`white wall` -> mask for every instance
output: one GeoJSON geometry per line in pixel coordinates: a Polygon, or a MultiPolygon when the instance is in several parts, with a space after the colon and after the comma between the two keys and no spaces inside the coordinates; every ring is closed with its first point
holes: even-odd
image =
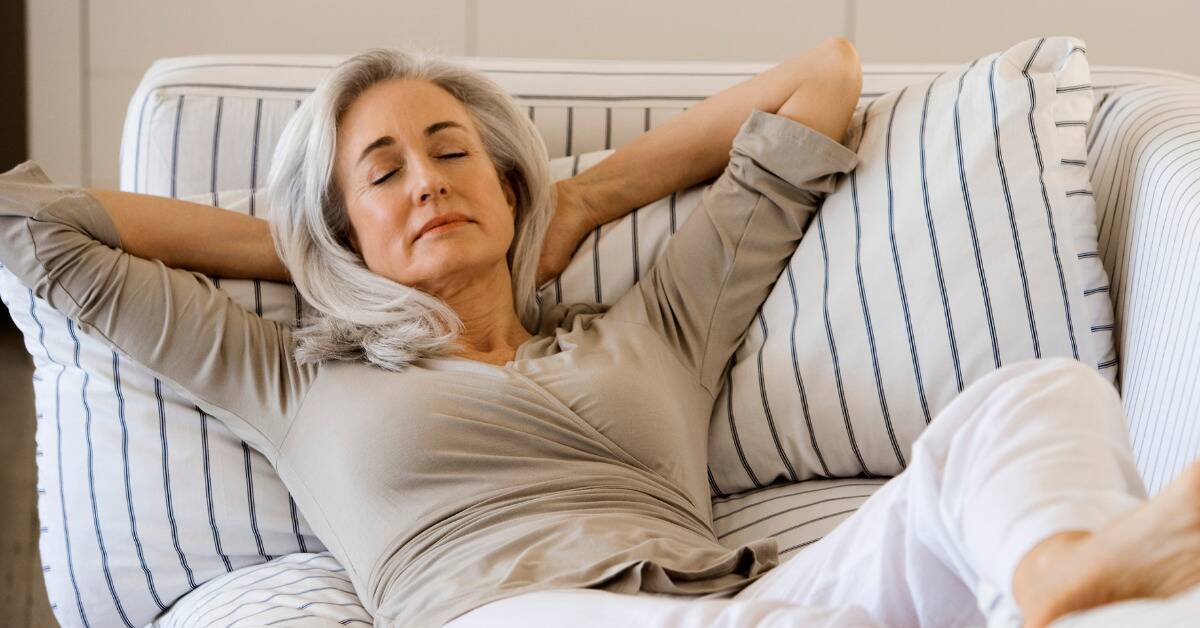
{"type": "Polygon", "coordinates": [[[543,0],[26,0],[29,31],[30,154],[57,182],[116,188],[121,124],[129,97],[154,58],[207,53],[351,53],[370,46],[412,43],[455,55],[632,59],[779,61],[837,33],[853,40],[865,62],[962,62],[1032,36],[1069,33],[1087,41],[1091,63],[1151,66],[1200,74],[1200,49],[1191,38],[1200,20],[1200,0],[1144,0],[1133,5],[1122,0],[1010,0],[988,3],[971,0],[761,0],[740,3],[727,0],[609,0],[602,2],[543,0]]]}

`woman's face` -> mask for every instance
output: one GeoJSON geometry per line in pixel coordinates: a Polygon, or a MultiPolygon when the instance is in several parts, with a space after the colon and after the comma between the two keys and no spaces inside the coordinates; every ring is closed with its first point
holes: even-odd
{"type": "Polygon", "coordinates": [[[460,289],[506,263],[506,254],[514,236],[515,197],[509,184],[501,181],[467,109],[450,93],[427,81],[396,79],[372,85],[350,105],[339,124],[334,169],[353,228],[352,243],[371,271],[405,285],[438,295],[460,289]],[[422,227],[433,217],[451,213],[461,214],[466,220],[418,235],[422,227]]]}

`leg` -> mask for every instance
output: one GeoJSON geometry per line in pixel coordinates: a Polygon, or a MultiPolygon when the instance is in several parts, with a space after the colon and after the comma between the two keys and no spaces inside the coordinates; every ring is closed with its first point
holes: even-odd
{"type": "Polygon", "coordinates": [[[628,595],[592,589],[563,589],[527,593],[495,601],[475,609],[449,622],[446,628],[558,628],[565,625],[574,628],[646,627],[652,628],[882,628],[861,609],[850,607],[833,609],[809,608],[778,600],[697,599],[693,596],[654,595],[650,594],[628,595]]]}
{"type": "Polygon", "coordinates": [[[1088,367],[1069,359],[1027,361],[1000,369],[974,383],[945,408],[914,446],[910,466],[876,493],[863,507],[826,537],[738,594],[737,598],[780,599],[818,606],[860,605],[886,625],[962,625],[982,623],[985,614],[991,622],[1018,622],[1021,610],[1013,596],[1013,575],[1019,562],[1039,543],[1059,533],[1095,529],[1142,502],[1145,492],[1132,460],[1119,399],[1111,385],[1088,367]]]}

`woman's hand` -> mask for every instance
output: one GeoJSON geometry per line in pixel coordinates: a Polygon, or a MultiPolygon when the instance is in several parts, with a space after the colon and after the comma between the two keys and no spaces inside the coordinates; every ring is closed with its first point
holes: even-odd
{"type": "Polygon", "coordinates": [[[582,241],[597,225],[594,219],[594,214],[573,178],[561,180],[555,183],[557,202],[554,214],[547,231],[539,258],[536,284],[539,288],[562,272],[569,263],[582,241]]]}

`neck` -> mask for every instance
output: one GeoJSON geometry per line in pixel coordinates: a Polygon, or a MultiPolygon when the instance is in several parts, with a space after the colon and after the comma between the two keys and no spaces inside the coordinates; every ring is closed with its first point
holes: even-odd
{"type": "Polygon", "coordinates": [[[464,324],[457,341],[461,348],[455,355],[483,361],[504,363],[512,359],[517,347],[533,336],[524,327],[516,313],[513,301],[511,277],[506,264],[501,263],[493,272],[437,294],[455,311],[464,324]]]}

